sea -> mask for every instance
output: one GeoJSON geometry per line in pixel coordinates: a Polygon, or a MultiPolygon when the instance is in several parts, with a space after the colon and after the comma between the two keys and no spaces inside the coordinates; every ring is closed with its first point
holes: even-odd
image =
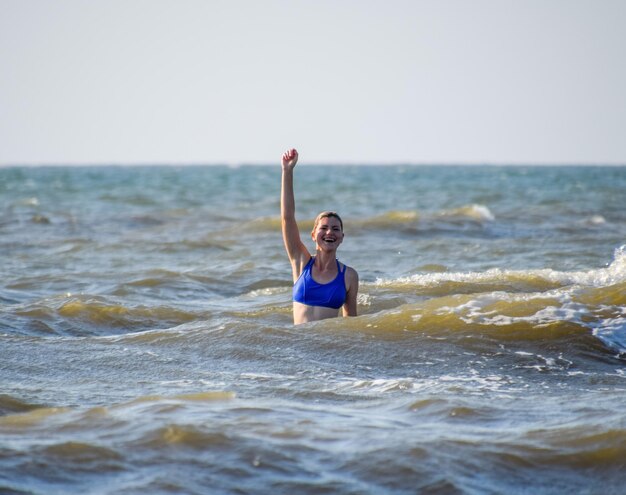
{"type": "Polygon", "coordinates": [[[56,166],[2,167],[0,171],[0,494],[621,494],[626,493],[626,166],[536,166],[316,165],[304,163],[295,169],[297,217],[304,242],[313,250],[309,232],[318,211],[335,210],[342,215],[346,234],[338,258],[359,272],[358,317],[333,319],[293,326],[291,310],[291,272],[279,229],[280,166],[56,166]]]}

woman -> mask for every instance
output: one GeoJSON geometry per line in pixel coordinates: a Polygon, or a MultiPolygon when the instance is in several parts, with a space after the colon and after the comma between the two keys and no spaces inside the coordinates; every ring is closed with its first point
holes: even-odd
{"type": "Polygon", "coordinates": [[[293,172],[298,159],[298,153],[294,148],[284,153],[282,157],[281,213],[283,238],[292,268],[294,284],[293,291],[293,309],[294,323],[298,324],[337,316],[340,308],[344,316],[357,316],[358,273],[353,269],[339,262],[336,257],[336,252],[344,237],[342,220],[337,213],[328,211],[320,213],[316,219],[311,236],[316,246],[315,256],[311,255],[301,239],[295,216],[295,204],[293,184],[293,172]]]}

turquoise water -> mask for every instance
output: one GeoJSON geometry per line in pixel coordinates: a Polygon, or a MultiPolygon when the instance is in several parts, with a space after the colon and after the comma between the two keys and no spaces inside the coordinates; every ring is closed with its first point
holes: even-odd
{"type": "Polygon", "coordinates": [[[279,205],[280,165],[269,167],[56,167],[0,169],[0,371],[0,493],[565,493],[622,493],[626,477],[626,224],[626,167],[547,167],[297,166],[295,179],[298,217],[305,238],[318,211],[332,208],[342,214],[347,234],[339,258],[360,273],[359,318],[291,325],[291,276],[280,233],[279,205]]]}

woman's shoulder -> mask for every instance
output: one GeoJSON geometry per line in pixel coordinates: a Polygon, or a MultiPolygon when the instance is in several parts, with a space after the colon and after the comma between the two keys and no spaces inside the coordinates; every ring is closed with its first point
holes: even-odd
{"type": "Polygon", "coordinates": [[[347,265],[343,264],[344,268],[345,276],[348,281],[356,281],[358,284],[358,279],[359,279],[357,271],[353,268],[347,265]]]}

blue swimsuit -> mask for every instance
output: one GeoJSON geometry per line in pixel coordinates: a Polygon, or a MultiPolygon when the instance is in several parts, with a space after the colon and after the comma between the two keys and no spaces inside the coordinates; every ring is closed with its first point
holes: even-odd
{"type": "Polygon", "coordinates": [[[337,261],[338,274],[334,280],[325,284],[320,284],[313,279],[312,272],[312,268],[314,261],[314,257],[311,257],[300,276],[295,283],[293,287],[293,300],[300,303],[311,306],[319,306],[337,309],[341,308],[345,302],[346,298],[345,275],[345,265],[342,272],[339,262],[337,261]]]}

